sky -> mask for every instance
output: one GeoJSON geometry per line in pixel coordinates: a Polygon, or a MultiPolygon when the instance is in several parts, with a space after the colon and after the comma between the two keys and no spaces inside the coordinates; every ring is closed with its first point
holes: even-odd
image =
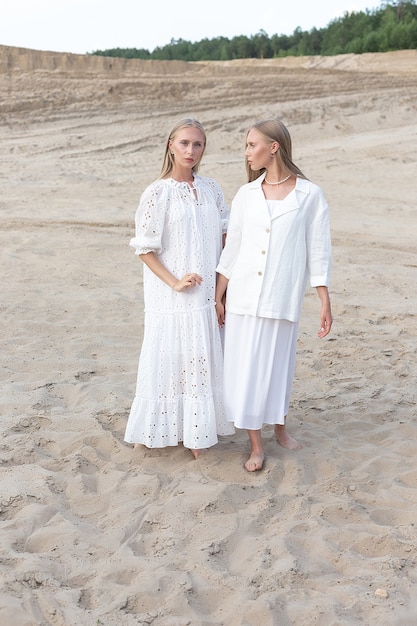
{"type": "Polygon", "coordinates": [[[203,2],[187,2],[179,0],[2,0],[0,24],[0,45],[5,45],[42,50],[83,54],[111,48],[144,48],[151,52],[157,47],[162,47],[178,39],[194,42],[223,36],[229,39],[241,35],[252,36],[264,30],[269,37],[275,34],[292,34],[297,27],[307,31],[327,26],[330,21],[343,16],[346,12],[377,9],[382,3],[377,0],[275,0],[263,0],[260,5],[248,0],[207,0],[203,2]]]}

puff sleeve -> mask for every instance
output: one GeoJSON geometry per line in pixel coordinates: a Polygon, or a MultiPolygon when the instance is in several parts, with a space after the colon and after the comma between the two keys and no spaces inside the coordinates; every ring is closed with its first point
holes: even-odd
{"type": "Polygon", "coordinates": [[[161,181],[157,181],[147,187],[141,196],[138,208],[135,215],[135,236],[130,240],[130,244],[135,250],[136,255],[146,254],[152,252],[159,254],[162,249],[162,236],[164,227],[167,204],[164,200],[164,189],[161,181]]]}

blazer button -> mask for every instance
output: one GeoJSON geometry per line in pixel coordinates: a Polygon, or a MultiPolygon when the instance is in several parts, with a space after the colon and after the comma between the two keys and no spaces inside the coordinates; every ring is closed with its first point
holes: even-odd
{"type": "Polygon", "coordinates": [[[270,230],[268,227],[266,230],[266,233],[269,233],[270,231],[270,230]]]}
{"type": "Polygon", "coordinates": [[[266,251],[264,250],[260,253],[263,255],[267,254],[266,253],[266,251]]]}
{"type": "Polygon", "coordinates": [[[258,273],[258,276],[262,276],[262,272],[260,270],[258,273]]]}

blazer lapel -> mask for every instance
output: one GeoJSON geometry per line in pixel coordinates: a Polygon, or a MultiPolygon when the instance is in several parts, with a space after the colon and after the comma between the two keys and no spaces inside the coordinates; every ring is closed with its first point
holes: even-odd
{"type": "Polygon", "coordinates": [[[289,212],[300,209],[300,206],[294,189],[285,200],[286,201],[272,202],[271,221],[289,212]]]}

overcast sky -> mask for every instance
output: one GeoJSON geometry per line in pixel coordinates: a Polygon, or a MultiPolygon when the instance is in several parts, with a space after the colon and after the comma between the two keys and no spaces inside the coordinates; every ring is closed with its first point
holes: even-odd
{"type": "Polygon", "coordinates": [[[172,39],[181,39],[193,42],[223,36],[230,38],[241,35],[252,36],[263,30],[270,36],[277,34],[291,34],[298,26],[303,30],[323,27],[336,18],[341,17],[347,12],[378,8],[382,2],[375,0],[274,0],[265,0],[258,5],[250,0],[208,0],[204,2],[186,2],[178,0],[2,0],[0,23],[0,44],[34,49],[85,54],[100,49],[120,47],[153,49],[170,43],[172,39]]]}

